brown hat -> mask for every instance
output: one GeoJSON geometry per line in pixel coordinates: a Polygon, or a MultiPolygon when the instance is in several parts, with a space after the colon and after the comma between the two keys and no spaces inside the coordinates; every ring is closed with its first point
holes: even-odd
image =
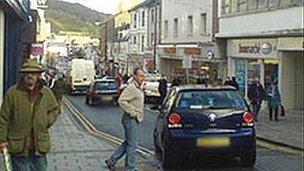
{"type": "Polygon", "coordinates": [[[23,73],[27,73],[38,72],[40,73],[44,71],[45,70],[42,70],[38,63],[36,59],[27,59],[24,64],[23,64],[21,69],[20,72],[23,73]]]}

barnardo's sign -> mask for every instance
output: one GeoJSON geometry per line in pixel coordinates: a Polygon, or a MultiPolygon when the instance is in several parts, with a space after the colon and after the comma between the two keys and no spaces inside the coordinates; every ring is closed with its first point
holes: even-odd
{"type": "Polygon", "coordinates": [[[256,58],[277,58],[277,39],[230,39],[232,40],[228,40],[228,42],[227,55],[231,57],[237,57],[256,58]]]}

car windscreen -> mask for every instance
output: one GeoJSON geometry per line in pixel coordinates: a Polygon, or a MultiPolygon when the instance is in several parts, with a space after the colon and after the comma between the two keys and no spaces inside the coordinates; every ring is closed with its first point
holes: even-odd
{"type": "Polygon", "coordinates": [[[117,86],[115,82],[109,81],[104,81],[100,82],[96,82],[95,84],[95,88],[98,90],[116,90],[117,88],[117,86]]]}
{"type": "Polygon", "coordinates": [[[246,106],[242,96],[236,91],[232,90],[205,90],[199,91],[195,90],[197,91],[190,91],[180,92],[176,102],[176,108],[189,109],[238,109],[242,109],[246,108],[246,106]]]}

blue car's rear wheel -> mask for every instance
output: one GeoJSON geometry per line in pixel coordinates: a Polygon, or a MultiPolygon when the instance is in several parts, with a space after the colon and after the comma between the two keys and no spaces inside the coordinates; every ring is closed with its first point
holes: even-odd
{"type": "Polygon", "coordinates": [[[240,155],[240,157],[241,161],[240,161],[242,166],[245,167],[253,167],[256,161],[256,147],[254,146],[255,147],[251,147],[251,149],[247,149],[249,150],[240,155]]]}

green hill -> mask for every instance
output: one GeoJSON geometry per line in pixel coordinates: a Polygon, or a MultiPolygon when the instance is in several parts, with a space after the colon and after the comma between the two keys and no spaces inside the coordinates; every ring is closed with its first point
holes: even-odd
{"type": "Polygon", "coordinates": [[[76,3],[76,4],[65,2],[58,0],[49,0],[48,3],[48,8],[46,11],[46,20],[52,23],[52,32],[58,33],[60,31],[77,31],[89,33],[91,36],[98,34],[98,27],[93,24],[97,21],[98,21],[102,23],[105,22],[108,17],[111,17],[111,15],[101,13],[76,3]]]}

